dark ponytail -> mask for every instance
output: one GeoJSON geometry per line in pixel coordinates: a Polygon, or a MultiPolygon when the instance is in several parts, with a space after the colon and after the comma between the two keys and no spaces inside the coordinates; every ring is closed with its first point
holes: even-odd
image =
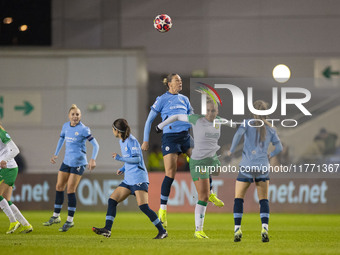
{"type": "Polygon", "coordinates": [[[131,130],[129,126],[127,121],[124,119],[118,119],[113,122],[112,127],[113,128],[119,132],[121,133],[121,135],[123,142],[130,136],[131,130]]]}

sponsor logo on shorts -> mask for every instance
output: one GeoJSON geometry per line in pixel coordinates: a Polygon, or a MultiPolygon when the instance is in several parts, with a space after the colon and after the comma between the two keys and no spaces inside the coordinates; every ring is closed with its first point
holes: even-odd
{"type": "Polygon", "coordinates": [[[168,147],[167,145],[165,148],[166,151],[169,151],[170,149],[169,145],[168,147]]]}

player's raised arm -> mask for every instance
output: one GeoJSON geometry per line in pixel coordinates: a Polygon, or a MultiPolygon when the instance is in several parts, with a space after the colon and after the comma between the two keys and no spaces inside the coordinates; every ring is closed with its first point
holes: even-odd
{"type": "Polygon", "coordinates": [[[189,122],[188,119],[188,115],[184,114],[177,114],[179,115],[175,115],[171,116],[164,121],[157,125],[156,128],[156,132],[158,127],[158,130],[163,130],[164,127],[176,121],[180,121],[189,122]]]}

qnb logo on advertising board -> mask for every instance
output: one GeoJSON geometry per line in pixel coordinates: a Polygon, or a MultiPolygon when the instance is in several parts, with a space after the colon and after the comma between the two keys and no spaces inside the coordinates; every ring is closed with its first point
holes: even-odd
{"type": "MultiPolygon", "coordinates": [[[[85,179],[82,179],[78,187],[77,191],[77,195],[80,203],[86,206],[95,206],[100,204],[103,205],[107,205],[108,198],[110,195],[121,182],[121,180],[110,179],[98,180],[92,180],[87,178],[83,178],[85,179]]],[[[129,200],[125,200],[122,204],[127,205],[128,201],[129,200]]]]}
{"type": "MultiPolygon", "coordinates": [[[[253,104],[255,100],[253,94],[254,94],[253,87],[247,87],[246,100],[244,93],[238,86],[231,84],[217,84],[211,85],[201,82],[197,82],[200,86],[199,88],[194,90],[201,94],[201,114],[206,115],[206,109],[207,97],[213,100],[214,104],[223,106],[221,96],[225,93],[230,93],[232,96],[232,112],[233,116],[240,116],[245,115],[245,101],[247,104],[248,109],[253,115],[263,116],[267,116],[275,112],[279,106],[279,100],[281,109],[280,114],[283,117],[287,115],[287,105],[294,105],[303,115],[308,116],[312,115],[308,109],[303,105],[311,100],[311,94],[309,90],[301,87],[284,87],[280,88],[280,101],[279,98],[279,87],[272,87],[271,92],[272,96],[271,101],[271,106],[265,110],[261,110],[255,109],[253,104]],[[293,94],[295,96],[293,97],[288,96],[293,94]],[[298,96],[300,98],[293,98],[298,96]]],[[[298,124],[297,120],[293,119],[275,119],[265,118],[273,126],[278,123],[281,123],[282,127],[296,127],[298,124]]],[[[229,121],[223,118],[214,119],[214,126],[220,124],[222,125],[227,123],[245,125],[245,120],[242,122],[238,122],[232,119],[229,121]]],[[[255,127],[259,127],[265,125],[264,121],[257,119],[255,124],[253,119],[248,120],[248,125],[255,127]]]]}

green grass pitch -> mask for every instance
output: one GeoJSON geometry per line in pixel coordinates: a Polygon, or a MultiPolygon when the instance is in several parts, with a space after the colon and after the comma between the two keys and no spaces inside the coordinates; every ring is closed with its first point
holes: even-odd
{"type": "Polygon", "coordinates": [[[105,220],[105,212],[76,212],[75,219],[75,227],[64,233],[59,233],[58,229],[66,218],[66,213],[62,214],[62,223],[48,227],[42,226],[42,222],[49,219],[51,212],[45,211],[24,211],[23,213],[33,226],[34,232],[27,234],[20,234],[16,233],[9,235],[5,234],[10,223],[4,213],[0,213],[0,248],[1,254],[63,254],[67,255],[104,254],[116,255],[121,254],[200,254],[322,254],[339,254],[340,246],[340,215],[279,214],[271,214],[269,231],[270,243],[262,243],[260,235],[261,227],[259,214],[244,214],[242,222],[243,240],[239,243],[233,243],[233,214],[212,214],[207,213],[205,221],[205,232],[210,239],[194,239],[194,213],[188,214],[168,213],[168,226],[169,238],[162,240],[152,240],[157,233],[156,229],[145,215],[140,212],[122,212],[118,211],[113,227],[111,239],[94,234],[91,230],[92,226],[103,227],[105,220]]]}

